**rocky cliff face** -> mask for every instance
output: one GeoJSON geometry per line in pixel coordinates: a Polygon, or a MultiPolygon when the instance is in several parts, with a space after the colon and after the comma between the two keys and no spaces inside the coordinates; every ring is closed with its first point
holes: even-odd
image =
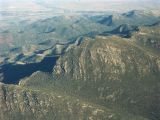
{"type": "Polygon", "coordinates": [[[59,59],[53,73],[56,79],[60,80],[60,84],[64,86],[65,89],[77,95],[90,99],[99,103],[106,106],[121,106],[121,107],[129,110],[130,112],[146,116],[152,119],[159,119],[160,113],[159,115],[160,108],[159,104],[160,96],[159,92],[160,84],[160,57],[147,52],[139,46],[126,39],[124,39],[114,36],[110,37],[97,37],[96,40],[86,40],[82,45],[77,48],[73,48],[65,55],[59,59]]]}
{"type": "Polygon", "coordinates": [[[0,119],[3,120],[45,120],[43,119],[50,120],[79,120],[83,119],[92,120],[100,120],[104,119],[107,120],[111,120],[116,119],[117,116],[118,118],[118,114],[116,115],[115,113],[110,110],[101,106],[92,104],[89,103],[73,97],[70,97],[66,95],[54,93],[50,94],[44,93],[46,92],[34,91],[25,89],[18,86],[10,86],[0,83],[0,119]]]}

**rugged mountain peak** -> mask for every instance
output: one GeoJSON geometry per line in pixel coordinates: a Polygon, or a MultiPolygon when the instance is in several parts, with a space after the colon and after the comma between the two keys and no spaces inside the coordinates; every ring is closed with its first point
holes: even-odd
{"type": "Polygon", "coordinates": [[[121,15],[128,17],[133,17],[135,15],[136,11],[134,10],[130,11],[126,13],[124,13],[121,15]]]}
{"type": "Polygon", "coordinates": [[[149,117],[150,118],[159,116],[159,112],[160,108],[159,104],[155,97],[158,93],[159,89],[160,59],[158,56],[151,55],[137,45],[123,38],[110,36],[110,37],[99,36],[94,40],[90,41],[86,40],[77,48],[73,48],[67,53],[58,60],[57,64],[54,68],[53,73],[54,79],[58,80],[56,84],[61,84],[65,90],[82,97],[84,97],[93,101],[99,101],[99,104],[115,106],[120,106],[124,108],[135,112],[136,114],[149,117]],[[151,111],[156,114],[151,114],[151,111]]]}
{"type": "Polygon", "coordinates": [[[96,16],[92,16],[91,19],[92,20],[98,23],[109,26],[113,25],[113,15],[100,15],[96,16]]]}

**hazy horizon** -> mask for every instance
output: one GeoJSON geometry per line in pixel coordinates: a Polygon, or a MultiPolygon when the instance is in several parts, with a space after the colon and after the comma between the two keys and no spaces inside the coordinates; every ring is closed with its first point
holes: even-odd
{"type": "Polygon", "coordinates": [[[97,11],[108,11],[106,10],[113,11],[125,11],[133,9],[149,9],[157,9],[159,6],[160,1],[154,0],[4,0],[0,0],[0,10],[2,11],[6,9],[13,10],[13,11],[17,10],[21,11],[26,10],[35,11],[54,10],[55,7],[63,9],[76,10],[81,10],[86,11],[90,10],[97,11]]]}

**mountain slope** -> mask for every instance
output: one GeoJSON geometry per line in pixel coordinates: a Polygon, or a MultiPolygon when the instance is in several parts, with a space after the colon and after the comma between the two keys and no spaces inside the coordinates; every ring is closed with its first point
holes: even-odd
{"type": "Polygon", "coordinates": [[[159,82],[160,74],[160,57],[152,55],[145,51],[141,47],[131,43],[121,38],[117,37],[107,37],[109,38],[101,37],[97,37],[97,39],[92,41],[85,41],[79,48],[73,49],[68,53],[64,56],[59,59],[57,64],[53,72],[55,79],[61,80],[55,83],[63,86],[65,90],[75,94],[89,99],[103,105],[116,106],[120,106],[126,109],[132,113],[138,114],[144,116],[146,116],[151,119],[159,119],[159,110],[160,112],[159,99],[160,99],[159,94],[160,88],[159,90],[160,80],[159,82]]]}
{"type": "Polygon", "coordinates": [[[132,118],[129,120],[148,120],[148,119],[138,116],[134,115],[124,112],[119,112],[116,110],[109,109],[105,107],[91,103],[88,102],[74,97],[69,96],[65,94],[55,91],[51,93],[47,93],[47,92],[28,89],[18,86],[11,85],[7,85],[0,83],[0,119],[5,120],[29,120],[27,119],[36,120],[45,120],[43,119],[50,120],[79,120],[83,119],[88,120],[120,120],[118,119],[128,120],[128,118],[132,118]]]}
{"type": "Polygon", "coordinates": [[[38,72],[35,73],[30,77],[21,80],[18,86],[0,84],[0,107],[1,119],[6,120],[11,119],[51,119],[62,120],[88,119],[99,120],[103,119],[108,120],[117,120],[121,119],[126,120],[158,120],[160,111],[159,101],[160,81],[159,82],[160,74],[160,58],[157,54],[152,54],[128,39],[121,38],[116,36],[112,36],[106,37],[102,36],[98,36],[94,39],[86,38],[79,47],[74,45],[69,48],[68,52],[59,58],[53,70],[53,74],[38,72]]]}
{"type": "Polygon", "coordinates": [[[151,48],[157,51],[158,53],[160,50],[160,31],[159,33],[160,29],[160,22],[156,22],[155,24],[148,26],[146,26],[140,27],[139,32],[134,33],[132,37],[135,41],[136,43],[146,47],[151,48]]]}
{"type": "Polygon", "coordinates": [[[109,119],[109,117],[113,119],[114,119],[114,114],[111,113],[113,112],[108,109],[108,110],[103,107],[96,105],[91,104],[80,100],[73,97],[70,97],[66,95],[57,94],[57,93],[48,94],[44,92],[38,91],[27,90],[27,89],[16,86],[6,85],[0,83],[0,97],[1,95],[0,104],[0,119],[5,120],[11,120],[9,119],[16,120],[26,120],[30,119],[35,120],[45,120],[43,119],[52,120],[65,120],[86,119],[95,119],[93,120],[102,119],[109,119]]]}
{"type": "Polygon", "coordinates": [[[115,36],[105,37],[101,36],[97,36],[95,40],[94,39],[86,38],[83,43],[79,47],[75,46],[71,47],[69,51],[61,57],[60,57],[55,66],[53,70],[53,76],[48,79],[45,75],[44,77],[41,73],[37,73],[31,77],[21,81],[20,85],[31,89],[46,90],[51,92],[54,91],[61,91],[69,95],[75,96],[105,107],[109,107],[111,109],[121,111],[127,111],[127,114],[131,114],[135,115],[130,118],[135,118],[136,115],[153,120],[158,120],[160,115],[160,108],[159,103],[160,97],[159,93],[160,89],[160,80],[159,82],[160,74],[160,58],[159,56],[146,51],[140,46],[126,39],[115,36]],[[37,76],[42,76],[38,78],[37,76]]]}

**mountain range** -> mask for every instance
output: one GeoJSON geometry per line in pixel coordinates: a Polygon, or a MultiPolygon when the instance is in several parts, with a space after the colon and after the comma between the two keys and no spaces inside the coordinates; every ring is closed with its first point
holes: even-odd
{"type": "MultiPolygon", "coordinates": [[[[3,23],[0,27],[0,120],[88,120],[160,120],[160,55],[160,16],[149,10],[133,10],[122,12],[80,10],[72,11],[65,10],[60,13],[53,14],[49,12],[47,18],[45,14],[48,12],[38,12],[37,17],[30,18],[30,15],[21,19],[14,14],[18,13],[19,16],[25,16],[28,12],[0,11],[3,16],[3,23]]],[[[35,4],[41,4],[45,1],[40,1],[35,4]]]]}

